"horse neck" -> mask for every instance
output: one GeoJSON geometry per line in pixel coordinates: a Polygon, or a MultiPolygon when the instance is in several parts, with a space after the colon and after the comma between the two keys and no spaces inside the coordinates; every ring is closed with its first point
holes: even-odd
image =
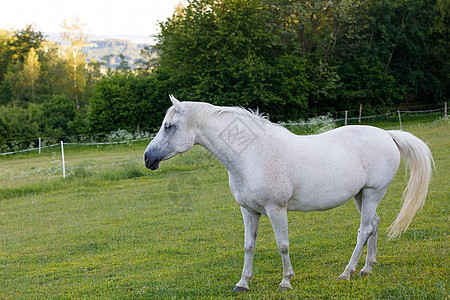
{"type": "Polygon", "coordinates": [[[243,167],[243,163],[245,160],[245,156],[250,155],[254,145],[261,137],[262,133],[262,121],[248,116],[234,115],[236,114],[224,114],[216,118],[213,118],[195,127],[198,129],[196,143],[202,146],[208,150],[230,171],[238,170],[243,167]]]}

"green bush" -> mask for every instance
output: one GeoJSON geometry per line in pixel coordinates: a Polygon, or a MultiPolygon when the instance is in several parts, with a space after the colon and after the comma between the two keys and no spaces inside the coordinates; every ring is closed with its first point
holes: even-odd
{"type": "Polygon", "coordinates": [[[40,126],[42,123],[42,118],[43,116],[42,111],[38,105],[31,105],[27,109],[19,107],[4,106],[0,106],[0,147],[2,151],[14,151],[20,149],[24,146],[28,147],[31,139],[35,139],[37,141],[40,131],[40,126]]]}
{"type": "Polygon", "coordinates": [[[393,77],[385,72],[379,67],[368,63],[366,59],[357,59],[340,64],[338,71],[342,84],[338,92],[338,102],[331,105],[335,110],[340,111],[359,108],[359,104],[363,103],[366,112],[375,110],[382,111],[389,110],[391,106],[402,98],[404,94],[404,90],[393,77]]]}
{"type": "Polygon", "coordinates": [[[53,95],[50,99],[41,104],[29,104],[26,108],[14,106],[0,106],[0,147],[2,151],[14,151],[22,149],[31,148],[37,146],[38,138],[41,137],[46,140],[57,140],[67,135],[79,132],[85,128],[81,127],[82,121],[86,118],[86,114],[75,109],[75,104],[65,95],[53,95]]]}
{"type": "Polygon", "coordinates": [[[53,95],[51,99],[47,101],[42,104],[41,109],[43,113],[43,123],[41,124],[42,132],[47,136],[55,137],[64,135],[69,134],[69,122],[73,122],[76,116],[76,110],[75,103],[69,99],[66,95],[53,95]]]}
{"type": "Polygon", "coordinates": [[[167,109],[170,105],[167,94],[162,94],[159,85],[163,84],[154,77],[147,77],[127,72],[129,73],[116,73],[110,77],[107,77],[98,82],[93,96],[90,101],[90,108],[89,117],[91,132],[95,133],[102,132],[107,132],[115,130],[122,129],[129,131],[135,131],[139,125],[140,130],[151,130],[159,125],[167,109]]]}

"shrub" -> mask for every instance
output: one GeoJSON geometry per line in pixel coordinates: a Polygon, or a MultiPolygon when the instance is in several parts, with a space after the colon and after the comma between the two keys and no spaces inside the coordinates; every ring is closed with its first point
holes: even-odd
{"type": "Polygon", "coordinates": [[[368,63],[366,59],[361,58],[353,61],[341,64],[338,71],[341,80],[343,84],[339,90],[338,102],[331,106],[337,111],[341,110],[354,109],[358,108],[361,103],[363,103],[366,111],[371,108],[375,108],[379,111],[384,111],[389,108],[396,102],[404,96],[404,88],[400,86],[394,78],[385,72],[379,67],[368,63]]]}
{"type": "Polygon", "coordinates": [[[159,125],[167,109],[170,105],[167,95],[161,95],[159,85],[162,83],[153,77],[146,77],[128,72],[126,73],[116,73],[110,77],[107,77],[98,82],[93,96],[90,101],[91,109],[89,113],[89,117],[92,133],[107,132],[120,129],[130,131],[136,131],[138,126],[143,130],[152,130],[159,125]]]}

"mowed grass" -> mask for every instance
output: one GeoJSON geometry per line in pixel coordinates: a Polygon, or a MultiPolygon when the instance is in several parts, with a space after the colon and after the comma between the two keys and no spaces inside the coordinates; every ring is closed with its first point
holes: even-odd
{"type": "MultiPolygon", "coordinates": [[[[424,125],[408,124],[402,128],[413,133],[429,144],[434,156],[437,170],[432,180],[425,206],[415,217],[407,232],[399,238],[388,242],[385,230],[395,218],[401,207],[400,197],[406,185],[405,166],[401,167],[378,210],[381,219],[378,249],[378,264],[369,277],[354,276],[349,282],[336,280],[349,260],[356,242],[359,215],[352,200],[337,209],[321,212],[289,212],[290,255],[296,275],[292,281],[294,289],[288,292],[277,292],[277,287],[282,278],[282,265],[269,219],[262,216],[255,255],[253,279],[250,284],[250,293],[236,294],[231,291],[240,278],[243,262],[244,229],[240,210],[229,191],[227,171],[205,150],[199,147],[161,164],[161,169],[153,172],[144,168],[141,158],[146,146],[145,142],[119,146],[66,148],[68,175],[64,181],[59,172],[0,181],[0,299],[82,298],[207,299],[233,298],[238,299],[446,299],[449,295],[449,256],[448,252],[449,214],[449,141],[448,126],[442,121],[424,125]]],[[[54,149],[40,154],[22,154],[0,159],[0,169],[5,177],[42,171],[50,165],[58,167],[59,149],[54,149]]],[[[358,267],[363,268],[365,251],[358,267]]]]}

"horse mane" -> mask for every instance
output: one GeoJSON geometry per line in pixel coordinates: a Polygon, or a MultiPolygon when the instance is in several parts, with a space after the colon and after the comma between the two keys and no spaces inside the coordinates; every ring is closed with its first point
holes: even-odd
{"type": "MultiPolygon", "coordinates": [[[[260,122],[262,121],[268,124],[273,124],[262,114],[260,114],[258,109],[255,110],[247,109],[240,107],[231,107],[217,106],[204,102],[193,102],[185,101],[181,102],[187,107],[187,116],[188,124],[192,125],[196,123],[204,123],[214,118],[217,118],[225,114],[230,114],[241,117],[253,119],[260,122]]],[[[168,112],[167,117],[170,119],[173,115],[175,111],[171,108],[168,112]]]]}

